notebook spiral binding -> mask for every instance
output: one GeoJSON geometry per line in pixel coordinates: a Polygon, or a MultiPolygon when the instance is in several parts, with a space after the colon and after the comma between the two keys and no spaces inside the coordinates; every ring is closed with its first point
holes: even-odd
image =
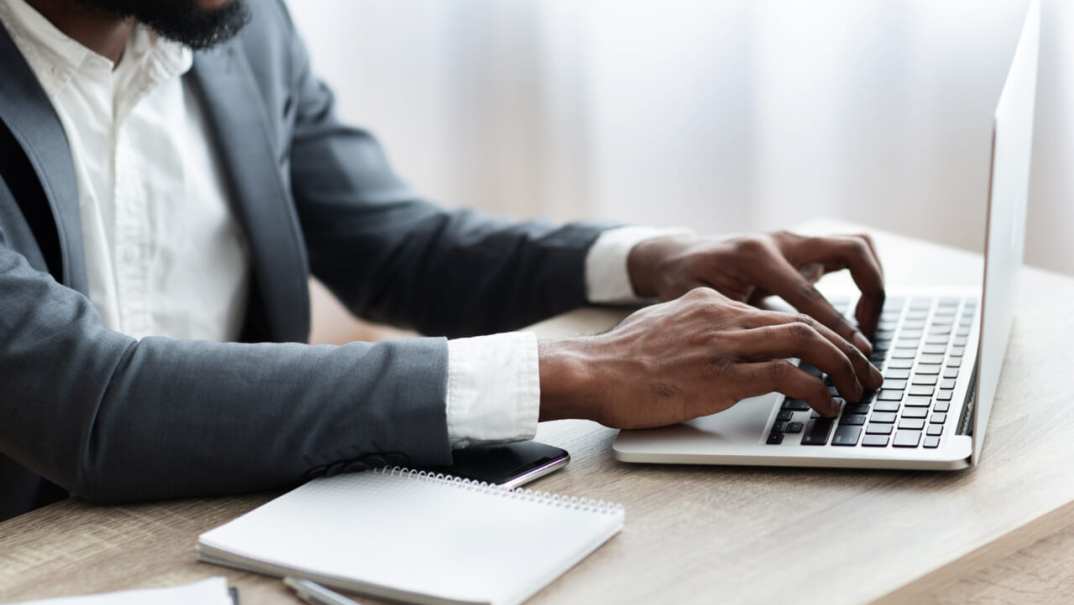
{"type": "Polygon", "coordinates": [[[505,498],[542,503],[558,507],[592,512],[600,514],[615,514],[623,510],[622,504],[595,499],[573,496],[565,496],[548,492],[520,488],[510,489],[491,483],[462,478],[455,476],[398,466],[375,468],[372,472],[390,476],[398,476],[453,485],[460,488],[490,494],[495,494],[505,498]]]}

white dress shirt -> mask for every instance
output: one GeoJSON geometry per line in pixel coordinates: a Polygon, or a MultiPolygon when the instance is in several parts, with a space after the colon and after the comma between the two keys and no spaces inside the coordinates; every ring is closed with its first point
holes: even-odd
{"type": "MultiPolygon", "coordinates": [[[[150,336],[226,341],[237,339],[242,327],[250,279],[250,261],[242,230],[229,206],[221,170],[200,105],[182,76],[192,67],[192,51],[138,25],[118,66],[67,36],[23,0],[1,0],[0,18],[48,95],[67,134],[76,171],[90,297],[106,327],[138,338],[150,336]]],[[[449,341],[446,413],[449,439],[454,447],[532,438],[536,431],[540,396],[537,340],[532,333],[518,332],[449,341]]],[[[598,303],[635,301],[626,266],[627,253],[637,242],[665,231],[626,227],[601,234],[585,259],[588,300],[598,303]]]]}

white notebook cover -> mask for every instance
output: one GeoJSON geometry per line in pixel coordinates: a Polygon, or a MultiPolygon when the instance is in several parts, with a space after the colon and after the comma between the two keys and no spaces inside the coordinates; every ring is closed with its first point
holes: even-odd
{"type": "Polygon", "coordinates": [[[277,576],[294,575],[346,590],[419,603],[465,603],[512,604],[524,601],[600,546],[622,528],[625,514],[621,505],[519,489],[510,490],[454,478],[403,469],[389,469],[315,480],[199,537],[198,550],[201,560],[277,576]]]}

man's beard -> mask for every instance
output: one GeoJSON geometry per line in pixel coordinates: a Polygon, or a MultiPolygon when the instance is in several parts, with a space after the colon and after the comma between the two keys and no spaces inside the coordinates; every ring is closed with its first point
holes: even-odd
{"type": "Polygon", "coordinates": [[[246,0],[233,0],[216,9],[207,10],[200,7],[197,0],[78,0],[82,5],[119,17],[132,18],[165,37],[197,50],[208,48],[234,37],[248,23],[249,13],[246,0]]]}

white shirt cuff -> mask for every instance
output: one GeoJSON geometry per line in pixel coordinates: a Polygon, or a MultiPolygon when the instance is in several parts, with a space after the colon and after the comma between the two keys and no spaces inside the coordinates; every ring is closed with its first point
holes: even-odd
{"type": "Polygon", "coordinates": [[[480,337],[450,340],[448,344],[448,380],[446,398],[446,411],[448,438],[453,450],[475,445],[516,441],[532,439],[536,432],[539,415],[540,389],[537,339],[533,333],[515,332],[480,337]]]}
{"type": "Polygon", "coordinates": [[[627,262],[630,251],[640,242],[657,237],[693,233],[688,229],[664,229],[645,227],[621,227],[606,231],[599,236],[587,253],[585,271],[587,298],[590,303],[634,303],[643,301],[636,295],[630,280],[627,262]]]}

